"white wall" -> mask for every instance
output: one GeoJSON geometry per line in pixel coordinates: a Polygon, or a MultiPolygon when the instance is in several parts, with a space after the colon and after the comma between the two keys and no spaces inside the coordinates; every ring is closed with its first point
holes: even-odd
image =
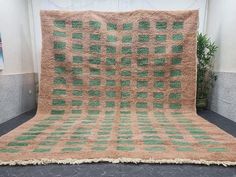
{"type": "Polygon", "coordinates": [[[33,42],[34,46],[35,56],[35,71],[40,73],[40,65],[41,57],[40,59],[41,47],[41,36],[40,15],[39,17],[40,10],[48,10],[52,9],[65,10],[78,10],[80,11],[85,10],[108,11],[129,11],[138,9],[167,10],[178,10],[195,9],[199,9],[200,14],[200,18],[199,31],[205,31],[206,11],[206,4],[207,0],[148,0],[29,0],[29,6],[32,7],[32,11],[30,12],[32,15],[31,24],[32,22],[31,28],[34,33],[32,37],[33,42]]]}
{"type": "Polygon", "coordinates": [[[210,109],[219,114],[236,122],[236,0],[209,0],[208,8],[208,12],[207,35],[214,41],[216,41],[216,45],[219,47],[217,52],[215,56],[215,68],[214,68],[217,73],[217,79],[214,83],[214,86],[212,90],[212,94],[210,96],[210,109]]]}
{"type": "Polygon", "coordinates": [[[209,0],[208,20],[206,21],[208,22],[207,29],[207,34],[214,42],[215,40],[218,47],[219,47],[217,52],[216,54],[215,71],[220,72],[236,72],[236,1],[234,0],[209,0]]]}
{"type": "Polygon", "coordinates": [[[0,74],[13,74],[30,73],[34,72],[33,64],[32,51],[32,47],[30,35],[29,21],[28,10],[28,4],[27,0],[0,0],[0,31],[2,39],[3,46],[4,66],[4,70],[0,72],[0,74]]]}

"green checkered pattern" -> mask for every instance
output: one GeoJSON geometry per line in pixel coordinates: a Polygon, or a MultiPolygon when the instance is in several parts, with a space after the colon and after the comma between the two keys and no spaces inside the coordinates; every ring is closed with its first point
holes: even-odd
{"type": "Polygon", "coordinates": [[[91,107],[88,109],[95,109],[101,105],[108,108],[112,107],[129,108],[134,104],[131,100],[135,100],[136,108],[141,109],[148,108],[156,110],[167,109],[176,110],[180,110],[182,106],[181,82],[182,70],[175,67],[181,64],[182,59],[179,54],[183,52],[184,48],[181,42],[184,40],[184,36],[181,32],[184,27],[183,21],[176,21],[169,25],[164,21],[158,21],[153,25],[148,21],[140,21],[136,24],[132,23],[117,24],[112,22],[106,23],[94,20],[86,21],[74,21],[68,22],[61,20],[54,20],[55,27],[53,33],[54,39],[55,59],[55,77],[53,83],[55,87],[53,94],[55,98],[52,102],[53,109],[50,113],[55,114],[65,114],[64,106],[72,105],[71,114],[84,110],[83,107],[91,107]],[[72,47],[73,53],[72,60],[72,67],[66,69],[65,64],[71,58],[66,58],[65,54],[67,47],[72,47]],[[166,40],[174,41],[171,47],[171,53],[176,55],[176,57],[166,58],[167,50],[166,40]],[[73,90],[57,89],[62,85],[68,85],[73,84],[73,90]],[[152,25],[156,27],[156,35],[150,35],[149,31],[152,25]],[[133,31],[135,25],[141,33],[133,37],[133,31]],[[171,28],[173,31],[173,35],[167,38],[167,28],[171,28]],[[71,91],[73,96],[73,100],[65,101],[65,95],[71,95],[71,91]],[[68,83],[66,75],[71,74],[73,78],[72,83],[68,83]],[[72,38],[72,46],[65,42],[67,38],[72,38]],[[148,47],[150,42],[156,43],[154,48],[148,47]],[[83,45],[83,40],[88,40],[88,47],[83,45]],[[172,68],[168,71],[164,70],[170,63],[172,68]],[[138,43],[136,48],[132,47],[132,43],[138,43]],[[71,28],[71,34],[67,33],[67,28],[71,28]],[[165,78],[168,76],[172,78],[168,82],[165,78]],[[130,87],[135,87],[136,93],[134,93],[130,87]],[[89,31],[84,31],[85,26],[89,28],[89,31]],[[100,32],[105,28],[107,33],[100,32]],[[117,33],[118,30],[122,31],[122,35],[117,33]],[[165,89],[169,89],[172,91],[167,93],[165,89]],[[84,97],[92,99],[84,101],[84,97]],[[176,40],[180,44],[174,44],[176,40]],[[121,47],[117,47],[118,42],[121,47]],[[133,65],[135,69],[130,69],[133,65]],[[87,87],[86,91],[83,87],[87,87]],[[154,101],[146,101],[149,99],[154,101]],[[154,57],[149,56],[154,55],[154,57]]]}
{"type": "Polygon", "coordinates": [[[110,146],[110,142],[115,142],[115,150],[135,152],[141,142],[145,152],[166,152],[169,147],[178,152],[195,152],[194,142],[200,144],[204,152],[226,152],[227,148],[201,128],[189,117],[181,113],[183,96],[182,83],[182,60],[182,54],[185,49],[183,41],[186,37],[183,33],[184,21],[175,21],[171,23],[164,21],[151,22],[147,21],[130,22],[119,24],[112,22],[106,23],[96,20],[83,21],[79,20],[69,21],[59,19],[54,21],[54,30],[52,30],[54,57],[50,60],[54,60],[54,77],[52,78],[51,103],[52,108],[51,115],[40,121],[8,144],[8,148],[0,149],[0,152],[16,153],[22,150],[39,136],[43,137],[31,151],[35,153],[43,153],[52,152],[53,148],[60,145],[60,152],[97,151],[106,151],[110,146]],[[61,145],[59,141],[67,136],[67,141],[61,145]],[[155,33],[150,33],[150,28],[155,28],[155,33]],[[139,139],[134,138],[136,134],[140,135],[139,139]],[[134,31],[138,29],[139,33],[134,35],[134,31]],[[66,56],[68,50],[73,52],[66,56]],[[164,111],[170,111],[167,116],[164,111]],[[173,45],[166,45],[167,41],[173,45]],[[171,30],[171,36],[167,32],[171,30]],[[168,57],[170,53],[172,57],[168,57]],[[191,141],[187,138],[191,137],[191,141]]]}

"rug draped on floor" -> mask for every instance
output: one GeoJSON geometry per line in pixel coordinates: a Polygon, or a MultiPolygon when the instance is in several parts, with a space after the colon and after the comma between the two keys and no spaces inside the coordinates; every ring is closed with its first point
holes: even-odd
{"type": "Polygon", "coordinates": [[[41,12],[42,29],[43,39],[41,76],[38,111],[35,117],[26,123],[0,138],[0,164],[31,164],[64,163],[76,164],[88,162],[108,161],[113,162],[121,162],[174,163],[214,164],[231,165],[236,165],[236,140],[217,127],[197,116],[195,108],[196,80],[196,36],[198,24],[198,11],[140,11],[115,13],[111,12],[97,12],[91,11],[79,12],[45,11],[41,12]]]}

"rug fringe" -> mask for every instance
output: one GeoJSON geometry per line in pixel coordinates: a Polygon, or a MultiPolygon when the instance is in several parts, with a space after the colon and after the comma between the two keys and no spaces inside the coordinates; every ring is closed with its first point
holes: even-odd
{"type": "Polygon", "coordinates": [[[211,161],[200,159],[200,160],[180,159],[164,159],[160,160],[150,159],[127,158],[120,158],[116,159],[108,158],[100,158],[98,159],[66,159],[62,160],[50,159],[28,160],[19,160],[5,161],[1,161],[0,159],[0,165],[12,165],[10,166],[17,165],[37,165],[56,164],[74,164],[91,163],[102,162],[121,163],[136,163],[134,164],[141,163],[148,163],[167,164],[193,164],[212,165],[222,165],[226,167],[229,166],[235,166],[236,164],[236,160],[235,162],[229,161],[211,161]]]}

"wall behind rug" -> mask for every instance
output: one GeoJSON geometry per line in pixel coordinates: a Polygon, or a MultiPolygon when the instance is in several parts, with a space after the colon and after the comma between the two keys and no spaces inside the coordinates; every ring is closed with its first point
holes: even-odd
{"type": "Polygon", "coordinates": [[[16,116],[32,109],[35,107],[35,77],[33,63],[34,62],[33,57],[31,38],[29,25],[28,6],[28,0],[0,0],[0,31],[2,40],[2,44],[4,61],[4,69],[0,71],[0,123],[10,119],[16,116]]]}
{"type": "Polygon", "coordinates": [[[209,7],[208,18],[207,33],[211,38],[212,40],[216,41],[217,46],[219,47],[215,57],[215,70],[218,78],[214,84],[213,91],[211,97],[210,109],[236,122],[236,0],[216,0],[209,0],[209,7]]]}

